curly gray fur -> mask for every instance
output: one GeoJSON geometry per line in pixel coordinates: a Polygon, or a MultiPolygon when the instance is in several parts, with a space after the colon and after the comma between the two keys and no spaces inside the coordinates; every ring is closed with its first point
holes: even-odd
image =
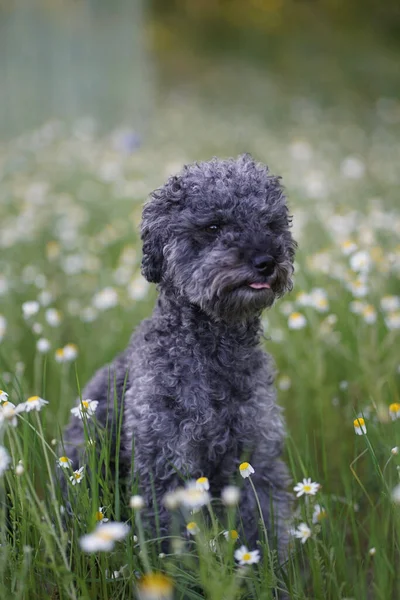
{"type": "MultiPolygon", "coordinates": [[[[124,472],[136,475],[150,515],[154,513],[153,492],[157,501],[162,533],[168,530],[168,514],[161,502],[164,494],[182,484],[178,471],[192,478],[208,476],[213,497],[218,496],[224,486],[237,480],[238,466],[245,458],[255,468],[253,479],[271,535],[277,535],[280,553],[284,554],[287,541],[287,521],[290,515],[290,496],[287,491],[288,470],[280,458],[285,431],[281,410],[276,403],[271,360],[260,345],[260,313],[291,288],[295,243],[290,232],[290,219],[280,179],[270,174],[267,167],[257,163],[247,154],[236,159],[208,161],[185,166],[181,174],[170,178],[164,186],[154,191],[144,208],[141,230],[143,245],[142,273],[148,281],[158,284],[159,295],[153,315],[137,328],[126,351],[111,364],[99,370],[83,392],[83,397],[99,401],[96,419],[109,428],[113,418],[112,391],[115,383],[119,403],[125,386],[120,464],[124,472]],[[249,286],[254,283],[269,285],[259,290],[249,286]],[[130,462],[134,443],[134,466],[130,462]]],[[[242,492],[240,511],[246,540],[252,548],[259,536],[259,517],[251,486],[245,485],[242,492]]],[[[74,417],[66,430],[65,445],[76,469],[84,440],[82,421],[74,417]]]]}

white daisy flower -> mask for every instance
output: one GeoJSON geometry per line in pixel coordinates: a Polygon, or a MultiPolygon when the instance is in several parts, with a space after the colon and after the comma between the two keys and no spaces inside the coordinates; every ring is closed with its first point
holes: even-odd
{"type": "Polygon", "coordinates": [[[376,322],[377,318],[377,313],[375,309],[371,304],[367,304],[363,309],[362,314],[364,321],[368,324],[373,324],[376,322]]]}
{"type": "Polygon", "coordinates": [[[249,551],[246,546],[242,545],[240,548],[235,551],[234,556],[241,566],[248,564],[254,564],[259,562],[260,558],[260,554],[259,550],[249,551]]]}
{"type": "Polygon", "coordinates": [[[147,295],[150,289],[150,285],[145,278],[140,275],[132,280],[128,286],[127,290],[130,298],[134,300],[140,300],[144,299],[147,295]]]}
{"type": "Polygon", "coordinates": [[[45,318],[47,323],[52,327],[58,327],[61,322],[61,314],[57,309],[53,308],[50,308],[45,311],[45,318]]]}
{"type": "Polygon", "coordinates": [[[186,527],[187,532],[191,535],[195,535],[199,533],[200,530],[196,522],[192,521],[187,524],[186,527]]]}
{"type": "Polygon", "coordinates": [[[55,358],[56,362],[61,363],[67,362],[66,361],[64,354],[64,348],[57,348],[55,352],[55,358]]]}
{"type": "Polygon", "coordinates": [[[127,524],[116,522],[108,522],[106,523],[100,523],[91,534],[87,534],[80,538],[79,543],[83,551],[91,553],[101,551],[111,551],[114,547],[115,542],[123,539],[128,535],[130,528],[127,524]]]}
{"type": "Polygon", "coordinates": [[[323,507],[318,504],[317,503],[314,507],[312,522],[315,524],[319,523],[323,520],[327,518],[327,513],[324,507],[323,507]]]}
{"type": "Polygon", "coordinates": [[[27,301],[22,304],[22,308],[23,314],[24,319],[28,319],[38,313],[40,306],[38,302],[36,301],[27,301]]]}
{"type": "Polygon", "coordinates": [[[130,499],[129,504],[130,508],[135,510],[139,510],[143,509],[144,505],[145,505],[143,497],[139,495],[133,495],[130,499]]]}
{"type": "Polygon", "coordinates": [[[251,464],[247,462],[244,462],[239,465],[239,470],[240,474],[243,478],[247,478],[251,475],[255,473],[255,471],[251,464]]]}
{"type": "Polygon", "coordinates": [[[0,475],[1,477],[8,468],[11,462],[11,459],[7,450],[2,446],[0,446],[0,475]]]}
{"type": "Polygon", "coordinates": [[[295,537],[301,539],[301,543],[303,544],[311,537],[312,533],[312,532],[309,526],[305,523],[301,523],[294,532],[293,531],[295,537]]]}
{"type": "Polygon", "coordinates": [[[357,280],[352,280],[347,283],[347,287],[354,297],[358,298],[362,298],[366,296],[368,293],[369,289],[367,283],[362,279],[355,279],[357,280]]]}
{"type": "Polygon", "coordinates": [[[58,460],[58,465],[62,468],[66,469],[72,466],[72,460],[65,456],[61,456],[58,460]]]}
{"type": "Polygon", "coordinates": [[[45,338],[41,338],[37,341],[36,345],[37,351],[43,354],[44,354],[50,351],[51,345],[49,340],[45,338]]]}
{"type": "Polygon", "coordinates": [[[400,298],[399,296],[387,295],[388,296],[383,296],[380,301],[380,304],[382,311],[387,312],[394,312],[400,309],[400,298]]]}
{"type": "Polygon", "coordinates": [[[96,521],[99,523],[105,523],[109,521],[109,519],[105,517],[105,507],[99,507],[97,512],[95,514],[96,521]]]}
{"type": "Polygon", "coordinates": [[[389,415],[390,417],[393,421],[399,419],[400,417],[400,403],[393,403],[389,405],[389,415]]]}
{"type": "Polygon", "coordinates": [[[386,315],[385,319],[385,323],[388,329],[391,330],[395,330],[400,329],[400,311],[396,311],[398,312],[393,312],[386,315]]]}
{"type": "Polygon", "coordinates": [[[371,547],[368,552],[370,556],[374,556],[376,553],[376,549],[375,547],[371,547]]]}
{"type": "Polygon", "coordinates": [[[98,406],[98,401],[94,401],[89,399],[82,401],[78,407],[72,408],[70,412],[75,416],[82,420],[85,417],[89,418],[93,416],[98,406]]]}
{"type": "Polygon", "coordinates": [[[0,402],[4,402],[8,401],[8,393],[0,389],[0,402]]]}
{"type": "Polygon", "coordinates": [[[93,298],[92,303],[95,308],[99,310],[106,310],[116,306],[118,303],[118,297],[117,293],[115,289],[111,287],[106,287],[95,295],[93,298]]]}
{"type": "Polygon", "coordinates": [[[329,308],[328,296],[325,290],[321,288],[316,288],[311,291],[310,300],[311,306],[319,312],[327,312],[329,308]]]}
{"type": "Polygon", "coordinates": [[[72,361],[76,359],[78,355],[78,347],[74,344],[70,343],[66,345],[65,345],[63,349],[63,355],[64,361],[68,362],[72,361]]]}
{"type": "Polygon", "coordinates": [[[362,435],[367,433],[367,429],[366,427],[364,418],[360,417],[359,417],[353,421],[354,428],[357,435],[362,435]]]}
{"type": "Polygon", "coordinates": [[[16,407],[10,402],[7,401],[0,405],[0,426],[4,424],[9,424],[16,428],[18,423],[16,407]]]}
{"type": "Polygon", "coordinates": [[[366,169],[364,162],[356,156],[348,156],[341,164],[340,169],[342,176],[348,179],[353,179],[355,180],[360,179],[364,176],[366,169]]]}
{"type": "Polygon", "coordinates": [[[291,313],[288,319],[288,325],[289,329],[297,330],[302,329],[306,326],[307,322],[306,318],[302,313],[298,312],[295,312],[291,313]]]}
{"type": "Polygon", "coordinates": [[[84,471],[85,467],[83,466],[77,470],[73,471],[73,475],[69,478],[71,482],[74,486],[80,483],[84,477],[84,471]]]}
{"type": "Polygon", "coordinates": [[[209,481],[207,477],[201,477],[196,480],[196,485],[197,489],[207,491],[210,489],[209,481]]]}
{"type": "MultiPolygon", "coordinates": [[[[296,299],[296,304],[299,306],[307,307],[311,305],[311,298],[310,294],[309,294],[304,291],[301,291],[297,294],[296,299]]],[[[288,316],[291,312],[293,311],[289,311],[288,316]]]]}
{"type": "Polygon", "coordinates": [[[237,486],[229,485],[223,488],[221,492],[221,499],[224,505],[230,507],[235,506],[238,504],[240,497],[240,490],[237,486]]]}
{"type": "Polygon", "coordinates": [[[234,541],[238,540],[239,536],[238,532],[235,530],[227,530],[222,533],[227,541],[234,540],[234,541]]]}
{"type": "Polygon", "coordinates": [[[28,413],[34,410],[38,412],[46,405],[50,403],[43,399],[38,396],[33,396],[28,398],[26,402],[17,405],[16,410],[17,413],[24,412],[28,413]]]}
{"type": "Polygon", "coordinates": [[[180,503],[188,509],[196,512],[209,503],[211,499],[210,495],[207,491],[203,490],[197,488],[196,481],[189,481],[184,488],[179,491],[179,495],[180,503]]]}
{"type": "Polygon", "coordinates": [[[355,314],[362,314],[364,309],[366,305],[365,302],[359,301],[360,300],[357,300],[350,302],[349,306],[350,312],[354,313],[355,314]]]}
{"type": "Polygon", "coordinates": [[[312,482],[310,477],[309,479],[304,478],[302,482],[297,483],[295,487],[294,486],[294,491],[297,492],[296,496],[299,497],[303,495],[315,495],[320,488],[320,483],[312,482]]]}
{"type": "Polygon", "coordinates": [[[350,257],[350,261],[349,262],[351,270],[358,273],[366,273],[369,271],[371,264],[371,259],[369,253],[365,251],[358,251],[350,257]]]}
{"type": "Polygon", "coordinates": [[[354,241],[350,240],[345,240],[345,241],[341,243],[341,247],[342,253],[346,256],[348,256],[353,253],[357,250],[357,246],[354,241]]]}
{"type": "Polygon", "coordinates": [[[286,375],[282,375],[278,380],[277,385],[280,390],[285,391],[289,390],[291,386],[291,381],[290,377],[286,375]]]}
{"type": "Polygon", "coordinates": [[[400,447],[396,446],[391,449],[391,454],[394,455],[398,455],[399,453],[399,448],[400,447]]]}

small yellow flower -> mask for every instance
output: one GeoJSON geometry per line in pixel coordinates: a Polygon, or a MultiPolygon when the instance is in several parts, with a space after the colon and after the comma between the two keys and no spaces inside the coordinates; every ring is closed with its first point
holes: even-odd
{"type": "Polygon", "coordinates": [[[359,417],[353,421],[354,428],[357,435],[362,435],[367,433],[366,425],[365,424],[365,420],[361,417],[359,417]]]}
{"type": "Polygon", "coordinates": [[[64,351],[64,349],[62,348],[58,348],[55,352],[55,360],[60,363],[61,363],[65,362],[64,351]]]}
{"type": "Polygon", "coordinates": [[[236,541],[239,537],[239,535],[237,531],[235,530],[231,530],[227,531],[224,531],[223,534],[226,540],[232,540],[236,541]]]}
{"type": "Polygon", "coordinates": [[[95,514],[95,518],[98,523],[105,523],[109,521],[109,519],[105,517],[104,513],[105,513],[104,507],[99,507],[98,511],[95,514]]]}
{"type": "Polygon", "coordinates": [[[247,462],[244,462],[239,465],[239,469],[240,475],[244,478],[248,478],[250,475],[255,473],[255,471],[251,464],[247,462]]]}
{"type": "Polygon", "coordinates": [[[137,588],[138,596],[139,600],[168,600],[172,599],[173,591],[173,585],[172,580],[162,573],[148,573],[139,580],[137,588]]]}
{"type": "Polygon", "coordinates": [[[235,559],[239,561],[239,565],[242,566],[246,564],[254,564],[259,562],[260,558],[260,554],[259,550],[249,551],[246,546],[242,545],[239,549],[235,551],[234,555],[235,559]]]}
{"type": "Polygon", "coordinates": [[[186,526],[186,528],[189,534],[192,535],[196,535],[200,530],[196,522],[192,521],[194,522],[189,522],[186,526]]]}
{"type": "Polygon", "coordinates": [[[61,456],[60,458],[59,456],[58,462],[59,466],[63,468],[69,468],[72,464],[72,460],[65,456],[61,456]]]}
{"type": "Polygon", "coordinates": [[[400,403],[393,403],[389,405],[389,413],[390,417],[393,421],[400,418],[400,403]]]}
{"type": "Polygon", "coordinates": [[[210,489],[209,481],[207,477],[201,477],[196,480],[196,485],[197,489],[207,491],[210,489]]]}
{"type": "Polygon", "coordinates": [[[74,486],[80,483],[84,477],[84,466],[79,469],[73,472],[74,473],[70,476],[70,480],[73,486],[74,486]]]}
{"type": "Polygon", "coordinates": [[[33,396],[28,398],[26,402],[19,404],[16,408],[16,413],[25,412],[30,412],[33,410],[40,411],[49,402],[43,399],[38,396],[33,396]]]}
{"type": "Polygon", "coordinates": [[[288,319],[288,327],[291,329],[297,330],[301,329],[305,327],[307,323],[306,318],[302,313],[298,312],[295,312],[291,313],[288,319]]]}
{"type": "Polygon", "coordinates": [[[297,483],[295,487],[294,486],[294,491],[298,493],[295,496],[300,497],[303,495],[315,495],[320,488],[320,484],[316,482],[312,482],[310,478],[304,478],[302,482],[297,483]]]}

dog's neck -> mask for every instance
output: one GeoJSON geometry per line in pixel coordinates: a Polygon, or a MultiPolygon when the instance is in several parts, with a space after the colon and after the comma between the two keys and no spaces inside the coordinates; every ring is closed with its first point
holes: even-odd
{"type": "Polygon", "coordinates": [[[159,294],[153,316],[162,321],[167,320],[169,329],[172,326],[177,329],[190,330],[198,340],[204,335],[209,336],[211,335],[218,339],[228,341],[234,346],[240,346],[253,347],[258,345],[262,332],[260,315],[254,315],[242,321],[226,321],[209,315],[199,307],[189,302],[188,300],[171,289],[165,290],[161,288],[159,294]]]}

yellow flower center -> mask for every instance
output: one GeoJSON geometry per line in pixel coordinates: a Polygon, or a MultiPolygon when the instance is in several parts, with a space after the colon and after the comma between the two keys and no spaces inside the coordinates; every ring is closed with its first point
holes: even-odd
{"type": "Polygon", "coordinates": [[[28,402],[35,402],[39,400],[39,396],[31,396],[33,397],[29,397],[27,401],[28,402]]]}
{"type": "Polygon", "coordinates": [[[187,529],[189,530],[193,530],[197,528],[197,524],[194,522],[189,522],[187,525],[187,529]]]}
{"type": "Polygon", "coordinates": [[[295,319],[294,320],[301,318],[303,316],[298,312],[293,312],[291,315],[291,319],[295,319]]]}
{"type": "Polygon", "coordinates": [[[249,465],[250,466],[248,462],[245,462],[241,463],[239,467],[240,471],[244,471],[244,470],[248,469],[249,465]]]}
{"type": "Polygon", "coordinates": [[[63,456],[59,458],[59,461],[63,463],[69,463],[69,461],[68,457],[64,456],[63,456]]]}
{"type": "Polygon", "coordinates": [[[0,389],[0,395],[6,392],[4,392],[4,391],[0,389]]]}
{"type": "Polygon", "coordinates": [[[365,424],[365,422],[363,418],[362,417],[355,419],[354,422],[353,421],[354,427],[363,427],[365,424]]]}
{"type": "Polygon", "coordinates": [[[251,560],[251,554],[247,552],[248,553],[246,553],[242,556],[242,560],[247,561],[251,560]]]}
{"type": "Polygon", "coordinates": [[[60,349],[57,349],[55,353],[57,357],[61,358],[62,357],[64,356],[64,349],[62,348],[58,348],[60,349]]]}
{"type": "Polygon", "coordinates": [[[158,595],[161,596],[162,594],[166,595],[171,594],[173,588],[172,581],[165,575],[161,573],[150,573],[143,576],[139,583],[139,587],[141,591],[150,594],[158,595]]]}
{"type": "Polygon", "coordinates": [[[83,408],[86,410],[90,409],[89,408],[89,401],[85,400],[83,400],[82,403],[83,408]]]}
{"type": "Polygon", "coordinates": [[[317,519],[318,521],[322,521],[323,519],[327,518],[327,514],[325,510],[321,510],[317,515],[317,519]]]}
{"type": "Polygon", "coordinates": [[[99,531],[96,531],[95,535],[101,539],[105,541],[112,541],[114,540],[114,536],[112,532],[101,528],[99,531]]]}
{"type": "Polygon", "coordinates": [[[8,401],[4,401],[2,405],[3,408],[11,403],[8,401]]]}
{"type": "Polygon", "coordinates": [[[392,403],[391,405],[390,403],[389,410],[391,412],[396,413],[400,411],[400,403],[392,403]]]}
{"type": "Polygon", "coordinates": [[[311,485],[307,484],[306,483],[303,487],[304,491],[306,492],[310,492],[312,488],[311,485]]]}
{"type": "Polygon", "coordinates": [[[101,511],[97,511],[95,515],[96,520],[98,521],[102,521],[104,517],[104,515],[101,511]]]}
{"type": "Polygon", "coordinates": [[[231,530],[229,533],[229,534],[231,538],[231,539],[236,540],[237,540],[239,536],[237,531],[235,530],[231,530]]]}
{"type": "Polygon", "coordinates": [[[201,484],[206,483],[208,482],[208,478],[206,477],[201,477],[197,479],[197,482],[201,484]]]}
{"type": "Polygon", "coordinates": [[[76,472],[75,474],[74,472],[74,476],[76,480],[80,480],[82,476],[81,473],[76,472]]]}

